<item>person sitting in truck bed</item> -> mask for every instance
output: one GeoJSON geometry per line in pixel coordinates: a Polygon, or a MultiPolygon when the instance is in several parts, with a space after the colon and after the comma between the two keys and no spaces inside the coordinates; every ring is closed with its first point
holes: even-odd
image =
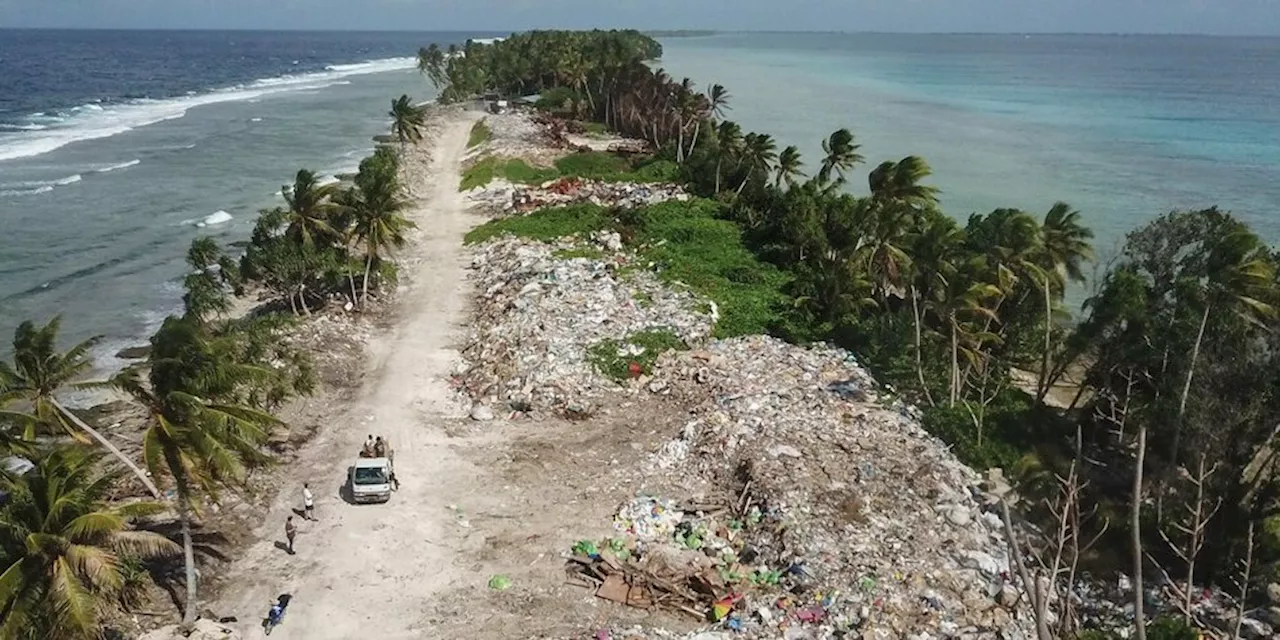
{"type": "Polygon", "coordinates": [[[360,457],[369,458],[375,457],[375,444],[374,436],[370,433],[360,453],[360,457]]]}

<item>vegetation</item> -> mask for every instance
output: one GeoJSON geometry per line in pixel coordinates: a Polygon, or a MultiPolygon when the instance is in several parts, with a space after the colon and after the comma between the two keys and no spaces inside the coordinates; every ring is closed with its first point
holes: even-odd
{"type": "Polygon", "coordinates": [[[588,351],[588,356],[592,364],[603,374],[619,382],[642,375],[650,375],[654,364],[661,355],[670,350],[684,350],[688,348],[686,344],[668,328],[657,328],[642,331],[631,334],[621,341],[605,340],[592,346],[588,351]]]}
{"type": "Polygon", "coordinates": [[[0,611],[5,612],[0,627],[0,638],[58,638],[87,640],[101,637],[100,622],[104,613],[119,601],[124,583],[123,564],[130,558],[148,559],[178,553],[178,545],[158,534],[132,529],[129,518],[157,512],[163,506],[148,502],[109,506],[104,500],[115,478],[98,472],[97,456],[83,445],[66,444],[38,450],[32,456],[35,468],[21,476],[0,473],[0,487],[8,495],[0,513],[0,611]]]}
{"type": "Polygon", "coordinates": [[[521,159],[489,157],[482,158],[474,163],[463,172],[460,190],[465,191],[485,186],[496,177],[518,184],[540,184],[554,179],[572,177],[610,182],[636,182],[640,183],[673,182],[679,180],[679,168],[672,162],[661,160],[647,160],[635,163],[611,153],[594,151],[585,151],[568,155],[555,161],[554,166],[549,168],[531,166],[521,159]]]}
{"type": "Polygon", "coordinates": [[[470,132],[467,147],[472,148],[478,146],[492,139],[492,132],[483,119],[474,124],[470,132]]]}
{"type": "MultiPolygon", "coordinates": [[[[472,242],[505,231],[541,238],[613,226],[644,260],[656,261],[665,277],[687,283],[718,303],[721,335],[767,331],[795,341],[828,340],[857,352],[879,377],[922,406],[925,426],[949,442],[962,459],[978,468],[997,465],[1011,471],[1032,498],[1057,489],[1053,477],[1075,478],[1079,500],[1111,513],[1130,512],[1128,527],[1115,517],[1103,539],[1109,557],[1127,559],[1139,572],[1167,571],[1200,583],[1224,582],[1248,550],[1269,576],[1280,564],[1280,539],[1275,537],[1280,488],[1273,416],[1280,407],[1279,255],[1239,220],[1217,209],[1172,212],[1129,234],[1118,259],[1102,267],[1077,318],[1063,300],[1069,287],[1080,287],[1094,259],[1091,232],[1069,204],[1048,202],[1040,213],[1004,207],[958,220],[943,211],[926,161],[914,155],[875,164],[867,174],[868,197],[855,197],[842,189],[865,159],[851,130],[839,129],[822,141],[822,157],[806,162],[794,146],[782,147],[767,133],[747,132],[726,118],[731,96],[719,85],[703,91],[646,65],[661,49],[640,34],[617,32],[535,32],[490,45],[468,45],[465,57],[426,58],[424,67],[448,100],[488,92],[511,96],[539,93],[545,108],[650,141],[702,201],[578,217],[558,209],[476,232],[472,242]],[[1256,528],[1273,536],[1256,546],[1245,533],[1256,528]]],[[[1161,619],[1150,634],[1177,637],[1190,614],[1178,625],[1161,619]]]]}

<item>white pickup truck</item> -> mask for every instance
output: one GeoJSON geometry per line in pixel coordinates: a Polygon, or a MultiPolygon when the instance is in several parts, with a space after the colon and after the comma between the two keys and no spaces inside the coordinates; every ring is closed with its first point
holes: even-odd
{"type": "Polygon", "coordinates": [[[389,502],[392,490],[391,485],[392,463],[389,458],[369,458],[359,457],[350,470],[350,484],[352,500],[357,503],[366,502],[389,502]]]}

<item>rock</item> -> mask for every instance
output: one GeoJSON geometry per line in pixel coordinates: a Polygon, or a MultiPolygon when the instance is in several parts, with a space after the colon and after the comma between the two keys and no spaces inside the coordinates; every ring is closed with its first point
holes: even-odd
{"type": "Polygon", "coordinates": [[[1268,600],[1275,605],[1280,605],[1280,584],[1276,583],[1269,583],[1266,588],[1268,600]]]}
{"type": "Polygon", "coordinates": [[[1257,617],[1273,626],[1280,626],[1280,606],[1273,605],[1260,610],[1258,611],[1257,617]]]}
{"type": "Polygon", "coordinates": [[[953,524],[959,527],[963,527],[968,526],[972,519],[968,509],[958,505],[954,505],[945,510],[945,517],[953,524]]]}
{"type": "Polygon", "coordinates": [[[775,458],[781,457],[783,456],[793,458],[801,458],[802,454],[799,450],[792,446],[784,444],[779,444],[770,448],[768,454],[775,458]]]}
{"type": "Polygon", "coordinates": [[[470,416],[473,420],[480,421],[490,421],[496,418],[492,409],[486,405],[477,403],[473,405],[470,412],[470,416]]]}
{"type": "Polygon", "coordinates": [[[969,550],[960,553],[960,563],[964,568],[976,570],[982,573],[986,578],[993,578],[1001,572],[1001,565],[994,557],[987,553],[981,551],[969,550]]]}
{"type": "Polygon", "coordinates": [[[1241,637],[1252,640],[1262,638],[1269,638],[1273,632],[1272,626],[1255,619],[1246,617],[1242,622],[1241,627],[1241,637]]]}
{"type": "Polygon", "coordinates": [[[146,359],[150,354],[152,348],[148,345],[144,345],[125,348],[120,350],[115,354],[117,358],[131,360],[146,359]]]}
{"type": "Polygon", "coordinates": [[[168,625],[140,636],[138,640],[241,640],[242,636],[231,627],[219,623],[212,620],[202,618],[197,620],[192,624],[193,630],[189,635],[182,633],[182,625],[168,625]]]}

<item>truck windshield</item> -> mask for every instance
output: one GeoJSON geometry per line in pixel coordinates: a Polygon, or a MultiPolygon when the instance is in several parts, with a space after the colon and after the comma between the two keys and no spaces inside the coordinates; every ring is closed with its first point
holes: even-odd
{"type": "Polygon", "coordinates": [[[360,485],[370,485],[387,484],[388,480],[387,475],[385,470],[380,468],[356,468],[354,476],[354,483],[360,485]]]}

